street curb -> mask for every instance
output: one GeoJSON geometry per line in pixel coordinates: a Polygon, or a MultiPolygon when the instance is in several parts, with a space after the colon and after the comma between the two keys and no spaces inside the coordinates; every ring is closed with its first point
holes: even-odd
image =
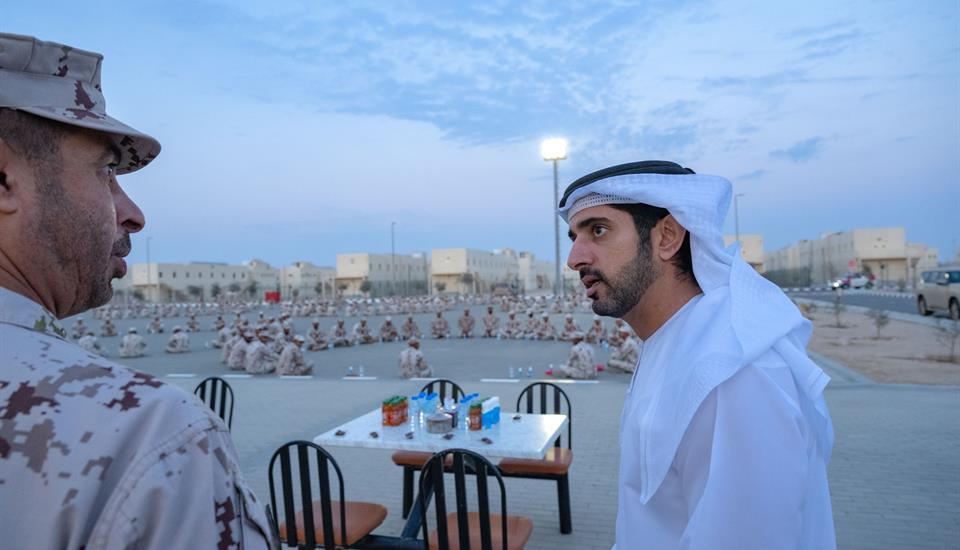
{"type": "MultiPolygon", "coordinates": [[[[886,310],[891,319],[934,327],[938,328],[947,324],[949,319],[937,317],[926,317],[918,315],[886,310]]],[[[819,300],[806,298],[791,298],[797,303],[813,303],[823,307],[825,312],[829,312],[833,305],[832,301],[819,300]]],[[[869,311],[879,309],[852,305],[842,302],[848,312],[865,314],[869,311]]]]}
{"type": "Polygon", "coordinates": [[[843,381],[853,383],[860,384],[875,385],[877,382],[825,356],[808,349],[807,353],[813,361],[826,370],[831,371],[827,373],[832,378],[837,378],[843,381]],[[836,376],[831,375],[836,373],[836,376]]]}

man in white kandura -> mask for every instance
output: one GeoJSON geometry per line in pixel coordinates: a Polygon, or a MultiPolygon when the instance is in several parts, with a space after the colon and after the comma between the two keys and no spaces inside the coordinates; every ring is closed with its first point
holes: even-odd
{"type": "Polygon", "coordinates": [[[725,249],[721,230],[731,197],[731,183],[720,177],[698,175],[672,162],[647,161],[608,168],[581,178],[568,187],[558,207],[573,242],[567,264],[579,273],[595,313],[624,319],[644,343],[638,365],[628,390],[621,419],[621,452],[615,549],[804,549],[831,550],[836,547],[827,472],[834,436],[823,393],[829,379],[804,351],[813,329],[783,292],[743,261],[736,245],[725,249]]]}

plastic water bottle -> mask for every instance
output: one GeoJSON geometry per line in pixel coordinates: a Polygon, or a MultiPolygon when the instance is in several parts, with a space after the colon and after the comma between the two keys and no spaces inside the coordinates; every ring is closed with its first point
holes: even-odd
{"type": "Polygon", "coordinates": [[[528,366],[527,374],[527,378],[532,378],[533,374],[533,368],[532,366],[528,366]]]}
{"type": "Polygon", "coordinates": [[[508,376],[510,379],[514,379],[515,377],[514,370],[512,366],[508,366],[508,376]]]}
{"type": "Polygon", "coordinates": [[[358,370],[358,374],[360,377],[364,377],[365,375],[365,370],[363,365],[360,365],[358,370]]]}
{"type": "Polygon", "coordinates": [[[347,372],[347,376],[354,376],[354,370],[353,366],[348,366],[347,372]]]}

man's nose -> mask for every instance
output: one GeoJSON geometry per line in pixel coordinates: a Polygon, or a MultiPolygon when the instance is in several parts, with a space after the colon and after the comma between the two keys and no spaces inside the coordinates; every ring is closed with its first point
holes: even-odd
{"type": "Polygon", "coordinates": [[[578,272],[582,267],[592,265],[594,258],[587,244],[578,239],[576,239],[571,247],[567,262],[568,267],[578,272]]]}

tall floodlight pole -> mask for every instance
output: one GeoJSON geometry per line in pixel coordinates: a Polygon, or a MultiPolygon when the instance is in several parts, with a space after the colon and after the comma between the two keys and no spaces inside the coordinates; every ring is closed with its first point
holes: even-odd
{"type": "Polygon", "coordinates": [[[396,292],[396,278],[395,255],[395,230],[396,222],[391,222],[391,292],[395,294],[396,292]]]}
{"type": "Polygon", "coordinates": [[[742,193],[734,194],[734,203],[735,225],[735,238],[738,245],[740,242],[739,215],[738,212],[738,198],[746,195],[742,193]]]}
{"type": "Polygon", "coordinates": [[[558,180],[558,161],[566,159],[568,145],[566,140],[562,138],[550,138],[544,140],[541,144],[541,156],[546,161],[552,161],[553,165],[553,186],[554,196],[550,211],[553,217],[555,233],[555,275],[554,296],[564,297],[564,286],[561,279],[560,256],[560,241],[559,218],[556,214],[556,209],[559,201],[558,180]]]}
{"type": "Polygon", "coordinates": [[[151,292],[152,283],[152,279],[150,257],[150,242],[152,238],[148,236],[146,239],[146,245],[147,275],[148,283],[147,287],[148,292],[151,292]]]}

